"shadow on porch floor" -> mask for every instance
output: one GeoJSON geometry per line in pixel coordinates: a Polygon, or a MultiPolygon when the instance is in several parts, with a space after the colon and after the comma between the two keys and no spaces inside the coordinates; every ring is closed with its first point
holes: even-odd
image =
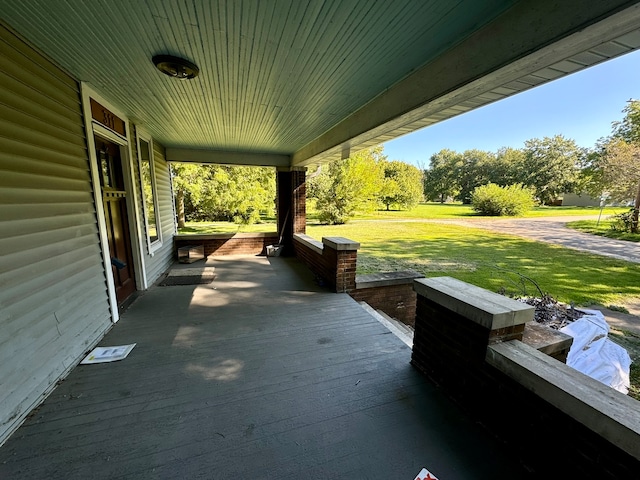
{"type": "Polygon", "coordinates": [[[0,450],[0,478],[19,479],[357,479],[412,480],[424,466],[442,480],[528,478],[503,447],[465,417],[438,390],[409,365],[411,350],[346,294],[331,293],[316,284],[310,272],[293,258],[236,256],[209,258],[207,265],[215,266],[215,280],[208,285],[154,286],[137,298],[99,345],[137,344],[127,358],[115,363],[77,366],[0,450]]]}

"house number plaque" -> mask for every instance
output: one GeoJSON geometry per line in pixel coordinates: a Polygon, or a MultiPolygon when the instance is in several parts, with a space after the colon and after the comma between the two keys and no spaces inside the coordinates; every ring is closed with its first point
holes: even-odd
{"type": "Polygon", "coordinates": [[[104,106],[92,99],[90,101],[92,119],[109,129],[116,132],[121,135],[126,137],[125,122],[104,106]]]}

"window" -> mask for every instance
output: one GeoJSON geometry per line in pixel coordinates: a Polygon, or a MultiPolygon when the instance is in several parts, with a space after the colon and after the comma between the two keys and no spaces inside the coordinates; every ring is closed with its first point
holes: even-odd
{"type": "Polygon", "coordinates": [[[139,144],[140,179],[141,183],[145,222],[147,240],[150,252],[155,245],[161,243],[160,228],[159,221],[157,215],[158,210],[157,205],[157,198],[155,177],[153,159],[153,152],[151,142],[143,138],[139,137],[139,144]]]}

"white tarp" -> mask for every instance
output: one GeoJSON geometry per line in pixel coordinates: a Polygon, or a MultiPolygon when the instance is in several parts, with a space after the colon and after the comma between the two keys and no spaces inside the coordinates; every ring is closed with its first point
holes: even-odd
{"type": "Polygon", "coordinates": [[[627,395],[630,384],[629,376],[631,359],[627,351],[622,347],[614,343],[608,338],[609,328],[605,318],[601,312],[596,310],[580,310],[585,312],[585,315],[559,330],[569,335],[574,339],[567,358],[567,365],[627,395]]]}

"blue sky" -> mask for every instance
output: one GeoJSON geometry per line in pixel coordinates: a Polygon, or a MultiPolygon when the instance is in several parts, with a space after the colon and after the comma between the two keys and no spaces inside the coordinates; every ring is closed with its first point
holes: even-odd
{"type": "Polygon", "coordinates": [[[431,155],[445,148],[460,152],[470,149],[477,149],[495,152],[501,147],[522,148],[527,139],[549,137],[559,134],[572,139],[581,147],[593,147],[598,139],[610,135],[612,122],[623,118],[622,110],[629,99],[640,99],[640,51],[635,51],[514,96],[485,106],[385,143],[384,152],[390,160],[400,160],[419,166],[428,166],[431,155]]]}

